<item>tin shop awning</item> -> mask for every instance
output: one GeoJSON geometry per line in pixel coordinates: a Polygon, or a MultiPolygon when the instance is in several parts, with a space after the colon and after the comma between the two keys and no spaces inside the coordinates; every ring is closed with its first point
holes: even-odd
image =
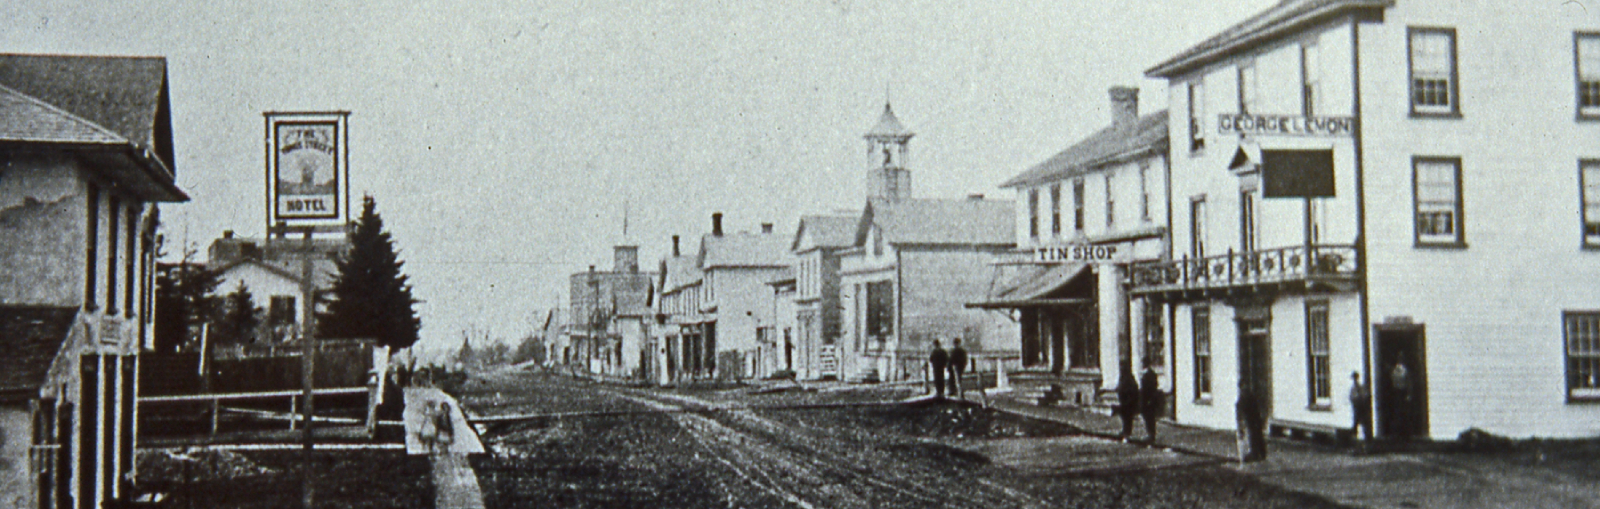
{"type": "Polygon", "coordinates": [[[994,282],[987,298],[983,301],[966,303],[966,307],[992,309],[1092,303],[1092,294],[1068,288],[1085,274],[1089,273],[1090,263],[1066,263],[1049,265],[996,265],[994,282]]]}

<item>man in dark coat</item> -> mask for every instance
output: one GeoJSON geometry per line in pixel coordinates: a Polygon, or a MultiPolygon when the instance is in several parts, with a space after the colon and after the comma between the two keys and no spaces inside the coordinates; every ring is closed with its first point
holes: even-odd
{"type": "Polygon", "coordinates": [[[1352,384],[1348,397],[1352,406],[1353,419],[1352,440],[1370,441],[1372,437],[1371,400],[1371,392],[1367,385],[1363,383],[1359,372],[1352,372],[1351,376],[1352,384]]]}
{"type": "Polygon", "coordinates": [[[1148,440],[1153,444],[1156,437],[1157,420],[1165,413],[1164,393],[1160,389],[1158,376],[1151,366],[1147,365],[1145,370],[1141,376],[1140,385],[1140,399],[1142,414],[1145,424],[1148,440]]]}
{"type": "Polygon", "coordinates": [[[1122,422],[1122,431],[1118,437],[1125,440],[1131,436],[1134,421],[1138,415],[1140,407],[1139,403],[1140,393],[1138,383],[1129,366],[1123,365],[1117,386],[1118,404],[1117,410],[1122,422]]]}
{"type": "Polygon", "coordinates": [[[950,368],[953,388],[953,392],[960,398],[964,398],[964,390],[962,377],[966,369],[968,361],[968,353],[961,345],[960,337],[953,339],[953,346],[950,352],[950,368]]]}
{"type": "Polygon", "coordinates": [[[938,340],[934,340],[932,350],[929,356],[929,366],[933,376],[933,380],[936,392],[936,398],[943,399],[945,394],[945,373],[948,368],[949,360],[948,354],[942,347],[938,340]]]}

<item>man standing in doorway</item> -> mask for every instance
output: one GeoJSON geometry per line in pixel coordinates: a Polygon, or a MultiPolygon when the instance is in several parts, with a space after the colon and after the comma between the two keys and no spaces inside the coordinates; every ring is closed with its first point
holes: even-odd
{"type": "Polygon", "coordinates": [[[1389,371],[1389,407],[1392,412],[1393,425],[1386,425],[1386,430],[1396,436],[1407,437],[1414,433],[1412,414],[1414,410],[1413,393],[1413,384],[1404,351],[1397,353],[1396,360],[1389,371]]]}
{"type": "Polygon", "coordinates": [[[969,360],[967,351],[961,346],[961,338],[958,337],[953,339],[953,347],[950,352],[950,367],[953,385],[953,391],[958,397],[964,399],[963,376],[969,360]]]}
{"type": "Polygon", "coordinates": [[[934,340],[932,350],[929,356],[929,367],[932,373],[935,390],[936,399],[944,399],[945,391],[945,373],[948,368],[949,358],[948,354],[942,347],[938,340],[934,340]]]}

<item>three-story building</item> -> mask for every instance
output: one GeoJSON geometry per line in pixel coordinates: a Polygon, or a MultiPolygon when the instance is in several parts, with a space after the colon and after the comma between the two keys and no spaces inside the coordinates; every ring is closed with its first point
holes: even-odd
{"type": "Polygon", "coordinates": [[[1352,419],[1349,373],[1371,381],[1379,436],[1450,438],[1471,427],[1513,436],[1593,436],[1600,407],[1600,258],[1600,49],[1600,23],[1576,4],[1533,5],[1415,0],[1291,0],[1280,3],[1149,69],[1147,75],[1169,80],[1172,175],[1172,260],[1134,267],[1133,294],[1170,312],[1178,421],[1230,428],[1240,393],[1255,394],[1277,430],[1348,428],[1352,419]]]}

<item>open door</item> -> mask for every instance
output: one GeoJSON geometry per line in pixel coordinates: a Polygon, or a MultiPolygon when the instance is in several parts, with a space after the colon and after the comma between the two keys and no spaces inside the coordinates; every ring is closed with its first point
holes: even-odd
{"type": "Polygon", "coordinates": [[[1373,389],[1376,405],[1376,426],[1380,437],[1403,439],[1428,436],[1428,420],[1424,328],[1421,324],[1375,325],[1376,349],[1373,378],[1376,382],[1373,389]]]}
{"type": "Polygon", "coordinates": [[[1257,406],[1263,418],[1269,418],[1273,415],[1271,348],[1268,319],[1240,319],[1238,323],[1239,339],[1239,380],[1241,395],[1247,388],[1257,397],[1257,406]]]}

